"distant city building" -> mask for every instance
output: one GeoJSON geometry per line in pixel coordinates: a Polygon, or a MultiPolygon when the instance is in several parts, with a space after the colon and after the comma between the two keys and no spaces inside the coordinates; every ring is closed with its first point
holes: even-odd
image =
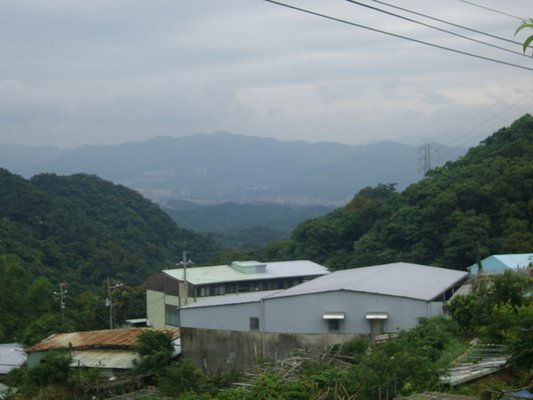
{"type": "MultiPolygon", "coordinates": [[[[515,271],[522,269],[525,269],[533,265],[533,253],[524,253],[520,254],[506,254],[492,255],[482,260],[481,261],[481,273],[489,275],[498,274],[502,274],[506,271],[510,270],[515,271]]],[[[479,275],[479,265],[476,263],[468,267],[467,269],[471,275],[479,275]]]]}
{"type": "Polygon", "coordinates": [[[168,269],[150,277],[146,280],[147,312],[147,318],[154,328],[180,326],[178,308],[195,302],[201,299],[223,296],[239,293],[258,292],[273,290],[286,289],[304,282],[329,273],[327,268],[313,262],[305,260],[263,263],[255,261],[236,261],[228,265],[188,268],[168,269]]]}
{"type": "Polygon", "coordinates": [[[376,338],[383,334],[413,328],[421,317],[430,317],[442,314],[444,301],[449,299],[468,277],[468,272],[400,262],[389,264],[337,271],[284,290],[250,293],[203,300],[180,308],[183,355],[211,368],[221,368],[228,365],[253,362],[253,355],[274,359],[286,356],[296,349],[317,349],[363,336],[376,338]]]}

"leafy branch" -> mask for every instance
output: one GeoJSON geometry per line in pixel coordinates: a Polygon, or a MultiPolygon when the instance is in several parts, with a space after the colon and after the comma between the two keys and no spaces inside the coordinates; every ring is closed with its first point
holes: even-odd
{"type": "MultiPolygon", "coordinates": [[[[521,25],[517,28],[515,32],[515,36],[521,31],[526,28],[528,28],[533,29],[533,18],[529,18],[528,20],[523,21],[521,25]]],[[[531,35],[524,41],[523,46],[523,51],[525,54],[526,50],[533,41],[533,35],[531,35]]]]}

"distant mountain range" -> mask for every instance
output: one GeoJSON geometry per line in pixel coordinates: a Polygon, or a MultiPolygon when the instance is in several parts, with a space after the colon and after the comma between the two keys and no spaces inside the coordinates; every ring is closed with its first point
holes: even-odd
{"type": "MultiPolygon", "coordinates": [[[[89,173],[129,187],[162,204],[171,199],[183,199],[212,204],[230,201],[243,202],[273,202],[289,204],[343,204],[363,187],[380,183],[397,183],[399,190],[419,180],[422,176],[419,170],[420,153],[418,148],[393,142],[381,142],[370,145],[358,146],[327,142],[311,143],[300,141],[282,141],[220,132],[209,134],[198,134],[182,137],[158,137],[142,142],[133,142],[117,145],[87,145],[63,151],[53,147],[40,147],[0,144],[0,166],[27,177],[45,172],[67,175],[78,173],[89,173]]],[[[465,153],[466,149],[440,146],[443,157],[441,163],[456,159],[465,153]]]]}

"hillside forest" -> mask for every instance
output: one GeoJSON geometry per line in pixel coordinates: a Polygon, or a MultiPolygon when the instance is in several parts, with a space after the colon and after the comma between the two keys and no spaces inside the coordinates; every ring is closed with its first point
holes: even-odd
{"type": "Polygon", "coordinates": [[[143,280],[149,275],[173,266],[180,260],[182,250],[188,249],[199,264],[204,263],[218,250],[218,246],[210,237],[179,228],[166,213],[131,189],[105,181],[93,175],[78,174],[70,176],[59,176],[52,174],[37,175],[28,180],[0,169],[0,316],[0,342],[13,341],[33,342],[56,331],[108,328],[108,311],[105,306],[107,278],[123,285],[115,298],[116,313],[119,319],[142,317],[145,313],[143,280]],[[59,283],[65,284],[64,321],[60,318],[60,300],[53,292],[60,292],[59,283]]]}
{"type": "Polygon", "coordinates": [[[382,184],[362,189],[347,205],[321,217],[305,221],[295,228],[289,240],[273,244],[267,249],[266,259],[310,259],[334,270],[399,261],[411,262],[455,269],[462,269],[491,254],[532,252],[533,248],[533,117],[527,114],[508,127],[500,129],[460,159],[429,171],[422,181],[411,185],[401,192],[396,192],[394,184],[382,184]]]}

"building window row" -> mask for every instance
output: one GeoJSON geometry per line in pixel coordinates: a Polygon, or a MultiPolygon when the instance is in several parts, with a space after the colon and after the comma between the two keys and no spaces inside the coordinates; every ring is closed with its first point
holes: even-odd
{"type": "Polygon", "coordinates": [[[252,292],[255,291],[260,291],[284,289],[288,288],[301,283],[305,281],[305,278],[292,278],[288,279],[277,279],[254,281],[249,281],[233,282],[208,285],[197,287],[195,291],[196,297],[205,297],[222,295],[227,294],[252,292]]]}

